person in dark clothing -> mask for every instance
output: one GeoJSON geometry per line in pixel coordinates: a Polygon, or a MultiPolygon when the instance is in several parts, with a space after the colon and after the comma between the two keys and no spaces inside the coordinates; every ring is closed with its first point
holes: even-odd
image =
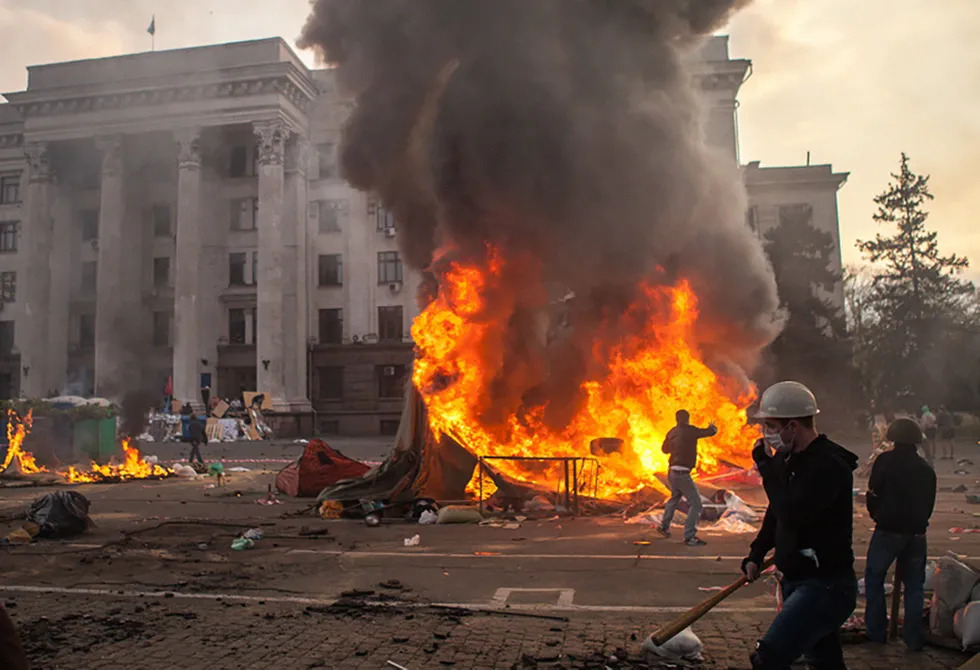
{"type": "Polygon", "coordinates": [[[209,386],[203,386],[200,391],[203,405],[206,416],[210,416],[210,408],[211,390],[209,386]]]}
{"type": "Polygon", "coordinates": [[[853,471],[859,462],[857,456],[816,431],[815,416],[819,412],[814,395],[798,382],[779,382],[763,392],[757,417],[764,421],[764,437],[755,443],[752,453],[769,500],[762,526],[741,568],[751,582],[758,578],[766,554],[774,548],[774,562],[782,577],[783,606],[751,657],[753,669],[788,669],[801,655],[818,668],[845,668],[839,631],[856,606],[857,591],[852,546],[853,471]]]}
{"type": "Polygon", "coordinates": [[[920,650],[924,643],[922,621],[927,546],[925,533],[933,510],[936,496],[936,474],[926,461],[918,455],[917,448],[925,438],[917,423],[913,419],[899,418],[888,427],[886,439],[894,444],[894,449],[878,456],[872,468],[866,500],[869,513],[876,525],[868,550],[865,574],[867,635],[873,642],[887,643],[886,600],[884,586],[886,574],[891,564],[897,560],[896,571],[905,588],[905,616],[902,637],[910,650],[920,650]]]}
{"type": "Polygon", "coordinates": [[[682,408],[675,413],[676,425],[667,434],[662,447],[664,453],[670,454],[668,479],[672,494],[666,504],[662,521],[657,530],[665,537],[670,537],[669,527],[682,496],[688,501],[689,509],[684,534],[684,542],[690,546],[702,546],[707,543],[697,537],[696,533],[702,507],[700,494],[691,475],[697,464],[697,443],[699,439],[714,436],[718,429],[711,423],[706,429],[690,425],[690,414],[682,408]]]}
{"type": "Polygon", "coordinates": [[[188,425],[189,439],[191,445],[191,449],[188,460],[191,464],[195,459],[203,465],[204,461],[200,451],[200,445],[209,443],[204,425],[197,416],[192,416],[188,425]]]}

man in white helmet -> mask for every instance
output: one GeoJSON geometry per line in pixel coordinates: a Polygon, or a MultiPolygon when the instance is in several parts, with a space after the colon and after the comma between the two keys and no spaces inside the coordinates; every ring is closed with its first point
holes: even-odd
{"type": "Polygon", "coordinates": [[[766,554],[773,548],[776,567],[782,574],[783,606],[752,655],[753,668],[785,669],[802,656],[818,668],[845,668],[839,634],[840,628],[854,610],[857,592],[852,545],[853,503],[853,472],[858,462],[857,456],[816,431],[814,418],[819,412],[814,395],[801,383],[789,381],[774,384],[763,393],[757,418],[763,420],[763,438],[756,442],[752,454],[763,480],[769,503],[762,526],[741,567],[750,581],[757,578],[766,554]]]}

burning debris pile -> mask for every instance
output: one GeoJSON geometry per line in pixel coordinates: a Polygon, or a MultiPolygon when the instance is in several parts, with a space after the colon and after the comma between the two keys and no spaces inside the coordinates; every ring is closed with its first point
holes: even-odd
{"type": "MultiPolygon", "coordinates": [[[[589,443],[600,436],[622,440],[622,449],[602,456],[601,496],[618,496],[656,483],[655,475],[668,465],[659,448],[678,408],[688,409],[694,422],[718,424],[719,436],[705,443],[702,471],[712,473],[722,460],[745,464],[751,437],[744,412],[755,394],[747,375],[780,328],[774,279],[757,238],[746,226],[744,193],[735,163],[705,147],[691,74],[683,65],[703,37],[725,22],[742,0],[498,0],[492,3],[454,0],[393,0],[379,4],[351,0],[317,0],[300,39],[336,67],[337,85],[357,102],[344,130],[341,158],[344,175],[356,188],[377,193],[399,222],[399,241],[408,262],[426,271],[420,297],[423,312],[411,327],[418,351],[412,381],[424,400],[430,429],[483,456],[590,456],[589,443]]],[[[497,461],[495,466],[510,477],[549,486],[560,479],[557,466],[529,461],[497,461]]]]}
{"type": "Polygon", "coordinates": [[[33,455],[23,449],[23,443],[33,424],[33,413],[29,410],[23,419],[12,409],[8,409],[7,437],[8,441],[7,451],[0,469],[0,473],[7,473],[9,468],[14,468],[10,474],[34,474],[48,471],[42,466],[38,466],[33,455]]]}
{"type": "MultiPolygon", "coordinates": [[[[163,478],[175,474],[170,469],[155,463],[149,463],[142,456],[130,437],[122,437],[121,444],[124,456],[123,462],[102,465],[92,462],[88,470],[82,470],[70,465],[67,469],[59,469],[53,473],[72,483],[101,482],[116,482],[133,479],[163,478]]],[[[34,455],[23,448],[23,444],[32,427],[33,415],[31,411],[27,412],[22,419],[14,410],[8,410],[8,422],[7,426],[8,444],[7,452],[0,470],[0,474],[27,475],[52,472],[46,468],[37,464],[34,455]]]]}

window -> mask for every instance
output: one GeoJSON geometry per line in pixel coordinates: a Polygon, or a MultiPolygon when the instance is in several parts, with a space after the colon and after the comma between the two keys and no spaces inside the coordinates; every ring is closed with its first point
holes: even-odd
{"type": "Polygon", "coordinates": [[[20,203],[20,174],[8,174],[6,175],[0,175],[0,204],[20,203]]]}
{"type": "Polygon", "coordinates": [[[378,232],[379,231],[395,230],[396,224],[393,214],[379,204],[375,209],[375,215],[378,232]]]}
{"type": "Polygon", "coordinates": [[[16,301],[16,272],[7,271],[9,272],[0,272],[0,300],[6,303],[16,301]]]}
{"type": "Polygon", "coordinates": [[[153,225],[154,236],[159,237],[169,237],[172,235],[171,216],[171,210],[169,205],[165,204],[156,204],[151,209],[151,213],[153,225]]]}
{"type": "Polygon", "coordinates": [[[401,399],[404,393],[406,366],[399,363],[399,365],[380,365],[376,367],[376,372],[379,385],[379,398],[386,399],[401,399]]]}
{"type": "Polygon", "coordinates": [[[343,283],[343,270],[342,257],[339,253],[329,255],[320,255],[318,258],[318,280],[319,286],[341,286],[343,283]]]}
{"type": "Polygon", "coordinates": [[[165,311],[155,311],[153,314],[153,346],[158,347],[165,347],[170,346],[170,323],[171,317],[169,312],[165,311]]]}
{"type": "Polygon", "coordinates": [[[340,400],[343,396],[343,366],[327,366],[318,368],[319,394],[320,399],[329,400],[340,400]]]}
{"type": "Polygon", "coordinates": [[[0,223],[0,252],[13,252],[17,251],[19,222],[14,221],[5,221],[0,223]]]}
{"type": "Polygon", "coordinates": [[[337,308],[330,308],[326,309],[320,309],[318,313],[319,329],[319,342],[322,344],[341,344],[343,335],[342,309],[337,308]]]}
{"type": "Polygon", "coordinates": [[[241,308],[230,308],[228,314],[229,343],[234,344],[244,344],[246,340],[246,321],[245,310],[241,308]]]}
{"type": "Polygon", "coordinates": [[[81,269],[80,292],[84,295],[91,295],[96,292],[97,284],[97,261],[81,262],[81,269]]]}
{"type": "Polygon", "coordinates": [[[378,308],[378,333],[379,341],[386,342],[401,342],[403,335],[403,308],[400,306],[383,306],[378,308]]]}
{"type": "Polygon", "coordinates": [[[332,143],[325,143],[317,146],[318,153],[319,179],[333,179],[337,177],[336,154],[336,146],[332,143]]]}
{"type": "Polygon", "coordinates": [[[379,424],[380,434],[383,436],[393,436],[397,435],[400,425],[400,421],[396,419],[381,419],[379,424]]]}
{"type": "Polygon", "coordinates": [[[258,269],[258,251],[256,251],[251,253],[251,281],[252,285],[257,285],[258,269]]]}
{"type": "Polygon", "coordinates": [[[322,200],[317,201],[319,225],[319,233],[337,232],[341,230],[340,223],[340,218],[345,202],[341,200],[322,200]]]}
{"type": "Polygon", "coordinates": [[[81,314],[79,317],[79,334],[78,341],[80,349],[87,350],[93,349],[95,344],[95,314],[81,314]]]}
{"type": "Polygon", "coordinates": [[[798,204],[782,205],[778,207],[779,226],[812,226],[812,206],[806,202],[798,204]]]}
{"type": "Polygon", "coordinates": [[[378,267],[378,284],[388,284],[394,282],[401,282],[403,269],[401,260],[397,251],[383,251],[377,253],[378,267]]]}
{"type": "Polygon", "coordinates": [[[0,321],[0,355],[8,355],[12,353],[14,346],[15,322],[7,320],[9,321],[0,321]]]}
{"type": "Polygon", "coordinates": [[[237,145],[232,147],[229,159],[229,177],[236,178],[251,176],[255,173],[249,169],[248,150],[248,145],[237,145]]]}
{"type": "Polygon", "coordinates": [[[170,257],[158,257],[153,259],[153,288],[162,288],[170,286],[170,257]]]}
{"type": "Polygon", "coordinates": [[[239,198],[230,201],[231,229],[241,231],[255,230],[257,221],[258,198],[239,198]]]}
{"type": "Polygon", "coordinates": [[[229,286],[242,286],[246,285],[245,276],[245,267],[247,254],[243,252],[229,254],[229,286]]]}
{"type": "Polygon", "coordinates": [[[79,220],[82,236],[82,241],[86,242],[98,239],[99,223],[99,210],[95,209],[83,210],[79,212],[79,220]]]}

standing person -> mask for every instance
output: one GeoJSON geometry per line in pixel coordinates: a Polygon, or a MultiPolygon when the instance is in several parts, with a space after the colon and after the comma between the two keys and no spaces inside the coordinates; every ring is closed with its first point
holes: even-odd
{"type": "Polygon", "coordinates": [[[844,668],[839,630],[855,608],[857,592],[852,545],[853,503],[853,473],[858,461],[857,456],[816,431],[814,418],[819,411],[815,397],[809,389],[798,382],[784,381],[769,387],[762,396],[757,417],[764,422],[764,437],[756,442],[752,454],[762,478],[769,502],[761,528],[741,566],[750,581],[757,579],[768,550],[775,549],[774,561],[782,576],[783,605],[751,657],[753,669],[785,669],[802,656],[818,668],[844,668]]]}
{"type": "Polygon", "coordinates": [[[658,529],[659,533],[665,537],[670,537],[670,525],[677,507],[682,497],[686,499],[690,508],[688,512],[684,533],[684,542],[689,546],[704,546],[706,542],[697,537],[696,533],[702,507],[700,494],[691,475],[697,464],[697,443],[699,439],[714,436],[717,432],[715,425],[710,423],[706,429],[690,425],[690,416],[687,410],[682,409],[675,413],[676,425],[668,433],[661,448],[665,453],[670,454],[668,479],[672,495],[666,504],[662,521],[658,529]]]}
{"type": "Polygon", "coordinates": [[[942,458],[952,460],[955,458],[954,451],[954,443],[955,431],[953,415],[944,406],[940,406],[937,415],[937,423],[938,437],[942,450],[942,458]]]}
{"type": "Polygon", "coordinates": [[[937,425],[937,420],[935,416],[927,405],[923,405],[921,409],[921,415],[919,424],[925,436],[925,440],[923,448],[926,455],[926,459],[930,465],[934,465],[936,449],[937,425]]]}
{"type": "Polygon", "coordinates": [[[203,466],[204,460],[200,451],[200,445],[209,443],[204,425],[196,415],[192,415],[188,424],[189,440],[191,445],[191,449],[188,460],[191,464],[196,458],[203,466]]]}
{"type": "Polygon", "coordinates": [[[916,452],[923,439],[922,431],[913,419],[899,418],[888,427],[887,439],[894,444],[894,449],[879,456],[873,466],[867,492],[867,509],[876,526],[868,548],[865,576],[866,600],[866,623],[868,636],[873,642],[887,643],[886,603],[884,581],[890,565],[897,560],[896,571],[905,587],[905,613],[903,638],[909,650],[920,650],[924,644],[922,621],[927,543],[925,534],[934,506],[936,494],[936,473],[916,452]]]}

